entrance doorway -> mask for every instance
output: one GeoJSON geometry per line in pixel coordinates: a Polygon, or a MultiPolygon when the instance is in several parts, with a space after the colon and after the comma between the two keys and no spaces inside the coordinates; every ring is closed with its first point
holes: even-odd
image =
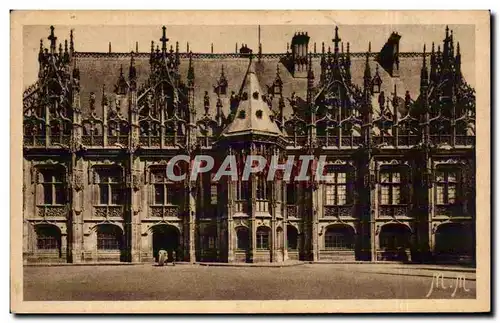
{"type": "Polygon", "coordinates": [[[162,249],[168,252],[168,256],[169,260],[172,260],[173,252],[174,250],[176,253],[176,257],[179,258],[179,246],[180,236],[179,231],[176,227],[169,225],[156,225],[153,229],[153,254],[156,262],[158,259],[158,252],[162,249]]]}

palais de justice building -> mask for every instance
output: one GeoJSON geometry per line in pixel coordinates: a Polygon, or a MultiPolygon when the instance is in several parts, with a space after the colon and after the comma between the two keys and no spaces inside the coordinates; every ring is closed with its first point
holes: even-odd
{"type": "MultiPolygon", "coordinates": [[[[443,43],[424,46],[422,52],[399,52],[400,34],[389,34],[384,47],[375,49],[366,44],[367,52],[351,52],[348,40],[340,41],[341,30],[332,27],[332,42],[313,44],[307,33],[297,32],[283,53],[262,53],[262,45],[257,49],[237,45],[234,53],[195,53],[179,50],[179,44],[170,42],[165,27],[158,29],[159,42],[151,41],[151,52],[112,52],[80,52],[75,47],[73,32],[61,43],[50,26],[47,46],[40,40],[38,81],[24,91],[23,184],[23,254],[25,262],[153,262],[159,249],[175,250],[178,261],[199,262],[282,262],[290,260],[319,261],[475,261],[475,93],[461,74],[461,47],[449,29],[443,30],[443,43]],[[279,156],[283,164],[289,155],[326,155],[329,181],[266,181],[264,174],[254,174],[249,182],[224,178],[216,183],[209,172],[196,181],[171,182],[166,176],[167,160],[179,154],[209,154],[219,160],[233,154],[240,165],[247,155],[279,156]]],[[[176,171],[184,173],[188,164],[178,164],[176,171]]]]}

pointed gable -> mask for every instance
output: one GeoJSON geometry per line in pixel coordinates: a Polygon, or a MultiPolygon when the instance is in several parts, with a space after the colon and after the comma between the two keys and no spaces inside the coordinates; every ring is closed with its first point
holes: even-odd
{"type": "Polygon", "coordinates": [[[254,64],[251,60],[239,93],[239,103],[232,117],[232,121],[224,130],[222,134],[225,136],[233,136],[247,134],[266,134],[272,136],[284,136],[272,118],[273,114],[268,105],[263,98],[264,92],[263,92],[254,68],[254,64]]]}

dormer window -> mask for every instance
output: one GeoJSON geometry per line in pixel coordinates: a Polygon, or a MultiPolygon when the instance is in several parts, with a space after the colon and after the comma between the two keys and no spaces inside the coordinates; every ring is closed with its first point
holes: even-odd
{"type": "Polygon", "coordinates": [[[375,75],[372,80],[372,93],[380,93],[382,81],[380,76],[379,73],[378,64],[377,66],[375,75]]]}
{"type": "Polygon", "coordinates": [[[259,97],[259,94],[256,90],[253,94],[253,98],[256,99],[260,98],[259,97]]]}
{"type": "Polygon", "coordinates": [[[274,88],[273,86],[274,90],[273,91],[274,95],[280,95],[282,94],[282,90],[280,85],[278,84],[274,84],[274,88]]]}
{"type": "Polygon", "coordinates": [[[243,119],[245,119],[246,115],[246,112],[244,110],[240,110],[238,116],[238,118],[243,119]]]}
{"type": "Polygon", "coordinates": [[[225,95],[227,94],[228,82],[225,76],[224,71],[224,66],[222,66],[221,74],[218,81],[217,80],[217,84],[214,88],[216,94],[221,95],[225,95]]]}
{"type": "Polygon", "coordinates": [[[248,93],[247,92],[243,92],[241,98],[241,100],[246,101],[244,100],[248,100],[248,93]]]}
{"type": "Polygon", "coordinates": [[[261,110],[257,110],[256,112],[256,116],[258,119],[262,119],[263,113],[263,111],[261,110]]]}

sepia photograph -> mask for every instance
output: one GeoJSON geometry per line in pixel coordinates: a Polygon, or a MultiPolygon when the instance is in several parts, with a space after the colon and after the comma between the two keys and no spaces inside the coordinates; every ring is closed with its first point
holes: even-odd
{"type": "Polygon", "coordinates": [[[423,18],[425,12],[260,12],[235,12],[227,24],[214,12],[194,12],[191,18],[181,12],[157,12],[157,16],[130,12],[127,21],[110,19],[120,12],[25,12],[11,16],[12,38],[18,48],[12,86],[12,159],[12,200],[16,199],[11,210],[13,312],[112,312],[228,313],[355,312],[488,311],[490,306],[489,67],[489,12],[435,12],[423,18]]]}

